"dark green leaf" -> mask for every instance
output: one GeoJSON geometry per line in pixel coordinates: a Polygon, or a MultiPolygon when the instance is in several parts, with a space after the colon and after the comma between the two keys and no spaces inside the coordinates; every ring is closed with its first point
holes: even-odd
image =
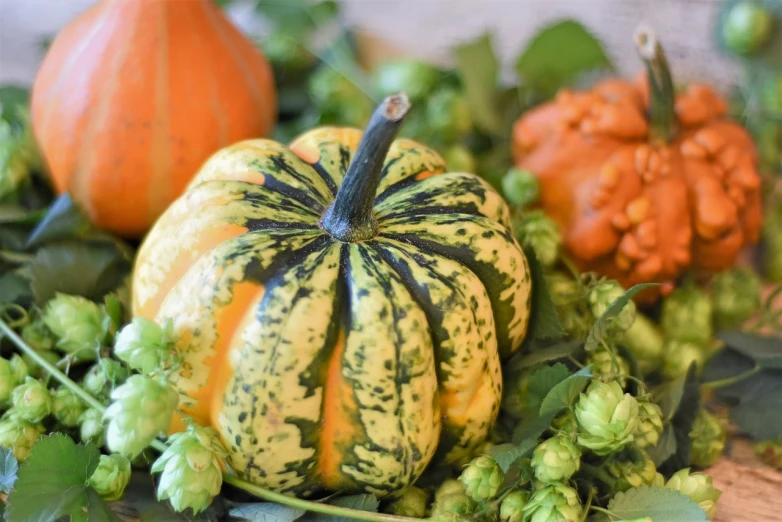
{"type": "Polygon", "coordinates": [[[0,492],[9,493],[12,489],[17,479],[18,463],[11,450],[7,448],[0,448],[0,492]]]}
{"type": "Polygon", "coordinates": [[[676,442],[675,453],[660,466],[659,470],[664,474],[669,474],[689,466],[691,445],[690,434],[694,420],[700,408],[701,398],[696,366],[694,362],[690,367],[685,380],[682,395],[675,413],[670,422],[676,442]]]}
{"type": "MultiPolygon", "coordinates": [[[[333,505],[361,511],[377,512],[379,507],[379,502],[374,494],[359,494],[357,495],[342,496],[327,500],[327,503],[333,505]]],[[[311,517],[312,522],[353,522],[349,519],[344,517],[316,514],[311,517]]]]}
{"type": "Polygon", "coordinates": [[[84,517],[91,503],[86,483],[98,464],[100,454],[97,448],[91,445],[78,445],[70,438],[62,434],[56,433],[41,438],[33,447],[30,455],[20,467],[14,489],[8,497],[9,505],[7,515],[8,522],[27,522],[31,520],[52,521],[65,516],[84,517]]]}
{"type": "Polygon", "coordinates": [[[686,374],[672,380],[667,381],[658,387],[653,391],[654,400],[661,408],[663,418],[665,422],[669,422],[674,416],[679,407],[684,393],[684,389],[687,377],[686,374]]]}
{"type": "Polygon", "coordinates": [[[554,388],[569,377],[571,371],[563,364],[557,363],[550,366],[544,366],[538,369],[530,376],[526,398],[525,410],[532,410],[534,415],[539,415],[541,405],[548,394],[554,388]]]}
{"type": "Polygon", "coordinates": [[[30,281],[17,271],[7,272],[0,277],[0,301],[7,303],[15,303],[24,306],[29,306],[33,300],[33,296],[30,281]]]}
{"type": "Polygon", "coordinates": [[[516,68],[521,78],[522,84],[530,85],[550,96],[560,88],[570,84],[583,73],[596,69],[613,69],[613,65],[599,40],[576,20],[564,20],[546,27],[535,35],[517,61],[516,68]]]}
{"type": "Polygon", "coordinates": [[[635,520],[649,517],[655,522],[709,522],[706,514],[700,507],[687,496],[675,490],[656,486],[641,486],[616,495],[608,504],[608,510],[620,520],[635,520]]]}
{"type": "Polygon", "coordinates": [[[491,35],[485,34],[472,41],[458,46],[454,50],[457,71],[460,78],[473,120],[478,128],[496,135],[501,135],[503,131],[503,120],[496,103],[496,96],[498,89],[500,66],[493,47],[491,35]]]}
{"type": "Polygon", "coordinates": [[[492,447],[490,454],[495,460],[501,468],[503,472],[507,472],[520,458],[527,456],[532,452],[537,445],[537,439],[527,439],[518,444],[512,443],[506,443],[497,445],[492,447]]]}
{"type": "Polygon", "coordinates": [[[540,416],[554,418],[555,415],[564,409],[569,407],[591,380],[592,373],[590,367],[585,367],[567,378],[553,387],[546,396],[542,402],[540,408],[540,416]]]}
{"type": "Polygon", "coordinates": [[[229,514],[234,517],[251,522],[291,522],[300,518],[304,515],[305,511],[274,503],[267,502],[263,503],[248,504],[235,507],[229,510],[229,514]]]}
{"type": "Polygon", "coordinates": [[[771,369],[782,369],[782,339],[777,337],[763,336],[751,333],[737,332],[722,332],[716,336],[721,340],[730,348],[754,360],[760,367],[771,369]]]}
{"type": "Polygon", "coordinates": [[[32,248],[57,240],[80,238],[85,237],[93,228],[90,220],[86,214],[72,199],[69,194],[65,193],[54,202],[46,214],[31,233],[27,241],[27,247],[32,248]]]}
{"type": "Polygon", "coordinates": [[[647,453],[655,463],[655,466],[659,467],[672,456],[676,453],[677,447],[676,439],[672,425],[668,424],[667,423],[656,446],[651,446],[646,448],[647,453]]]}
{"type": "Polygon", "coordinates": [[[584,343],[579,340],[575,339],[560,342],[545,348],[539,349],[522,357],[511,363],[513,369],[522,369],[531,367],[544,362],[554,361],[571,355],[579,349],[584,343]]]}
{"type": "Polygon", "coordinates": [[[512,435],[512,441],[515,443],[520,443],[526,440],[536,440],[549,428],[556,415],[552,415],[545,417],[536,416],[531,419],[523,419],[516,427],[512,435]]]}
{"type": "Polygon", "coordinates": [[[524,252],[528,261],[532,286],[532,298],[529,322],[526,339],[530,340],[543,339],[554,339],[562,337],[564,333],[556,308],[550,296],[542,268],[531,248],[524,248],[524,252]]]}
{"type": "MultiPolygon", "coordinates": [[[[722,349],[712,356],[704,368],[701,378],[706,385],[714,381],[721,381],[725,379],[734,378],[746,373],[754,370],[755,364],[751,358],[731,349],[722,349]]],[[[719,389],[718,393],[727,397],[732,395],[733,387],[723,387],[719,389]]]]}
{"type": "Polygon", "coordinates": [[[610,326],[610,320],[618,315],[631,299],[639,292],[660,285],[657,283],[642,283],[634,286],[623,293],[623,295],[614,300],[601,316],[596,320],[589,333],[585,345],[585,351],[591,351],[596,349],[604,338],[610,326]]]}
{"type": "MultiPolygon", "coordinates": [[[[93,488],[89,487],[87,490],[87,503],[86,507],[87,511],[87,522],[120,522],[121,519],[112,511],[103,499],[93,488]]],[[[72,522],[75,520],[73,517],[72,522]]]]}

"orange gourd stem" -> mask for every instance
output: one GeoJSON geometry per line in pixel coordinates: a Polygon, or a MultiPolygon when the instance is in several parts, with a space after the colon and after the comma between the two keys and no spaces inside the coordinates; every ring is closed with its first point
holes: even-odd
{"type": "Polygon", "coordinates": [[[675,93],[670,69],[662,47],[654,32],[650,29],[642,27],[635,32],[635,43],[640,56],[646,65],[649,91],[649,107],[648,111],[649,127],[649,134],[652,141],[668,143],[674,138],[677,132],[677,123],[675,111],[675,93]]]}

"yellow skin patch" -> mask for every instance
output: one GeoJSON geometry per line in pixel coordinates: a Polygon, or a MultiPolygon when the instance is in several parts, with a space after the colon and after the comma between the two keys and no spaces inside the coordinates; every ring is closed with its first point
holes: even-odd
{"type": "MultiPolygon", "coordinates": [[[[530,280],[526,259],[509,230],[509,211],[500,196],[485,182],[470,174],[444,173],[444,162],[435,152],[411,140],[397,140],[387,156],[374,206],[380,232],[371,240],[349,244],[335,240],[319,227],[319,220],[333,199],[362,135],[356,129],[320,128],[301,136],[289,148],[269,140],[249,140],[221,150],[208,160],[185,194],[160,218],[140,249],[133,278],[134,314],[161,320],[171,318],[184,364],[172,378],[182,395],[181,411],[218,430],[229,452],[228,462],[243,478],[275,490],[305,496],[340,490],[387,495],[414,482],[431,462],[452,462],[464,457],[485,438],[496,419],[502,390],[500,360],[518,350],[526,331],[529,312],[530,280]]],[[[183,430],[182,418],[177,417],[170,431],[183,430]]]]}

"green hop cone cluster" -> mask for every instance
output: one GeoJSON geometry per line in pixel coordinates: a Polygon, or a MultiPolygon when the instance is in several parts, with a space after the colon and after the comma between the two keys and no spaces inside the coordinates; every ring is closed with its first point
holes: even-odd
{"type": "Polygon", "coordinates": [[[673,379],[685,375],[693,363],[699,371],[704,365],[706,358],[706,350],[700,345],[691,342],[675,340],[669,340],[665,342],[663,349],[663,363],[662,370],[664,375],[669,379],[673,379]]]}
{"type": "Polygon", "coordinates": [[[716,517],[717,507],[717,501],[721,495],[721,491],[713,486],[711,477],[702,473],[690,473],[689,467],[675,472],[666,483],[664,487],[670,489],[676,490],[687,496],[701,508],[705,511],[709,519],[712,520],[716,517]]]}
{"type": "Polygon", "coordinates": [[[663,300],[661,323],[666,339],[695,344],[699,346],[707,346],[713,337],[712,318],[712,305],[709,296],[700,288],[693,284],[688,284],[675,290],[663,300]]]}
{"type": "Polygon", "coordinates": [[[702,407],[698,412],[694,420],[689,436],[691,441],[690,458],[690,464],[697,467],[706,468],[714,465],[721,455],[725,447],[727,436],[727,431],[718,418],[714,415],[702,407]]]}
{"type": "Polygon", "coordinates": [[[539,262],[546,267],[552,267],[558,259],[562,240],[556,223],[541,210],[534,210],[523,214],[515,220],[514,227],[516,238],[522,245],[532,249],[539,262]]]}
{"type": "Polygon", "coordinates": [[[523,509],[528,501],[530,496],[529,492],[522,490],[516,490],[507,494],[503,499],[500,505],[500,510],[499,514],[501,522],[521,522],[523,517],[523,509]]]}
{"type": "Polygon", "coordinates": [[[140,454],[158,435],[168,429],[179,400],[178,392],[171,385],[140,375],[132,375],[126,382],[112,392],[111,397],[113,401],[104,414],[104,419],[109,421],[106,433],[107,446],[111,451],[133,458],[140,454]]]}
{"type": "Polygon", "coordinates": [[[719,330],[731,330],[739,327],[759,310],[761,306],[761,281],[758,275],[751,269],[742,267],[738,267],[721,272],[714,277],[711,284],[711,294],[714,327],[719,330]]]}
{"type": "Polygon", "coordinates": [[[626,385],[627,377],[631,374],[629,363],[621,356],[606,349],[599,349],[589,353],[587,360],[587,364],[592,366],[593,375],[605,382],[609,382],[613,380],[617,380],[623,389],[626,385]]]}
{"type": "MultiPolygon", "coordinates": [[[[616,280],[608,279],[603,279],[595,284],[590,290],[588,296],[589,305],[595,317],[601,317],[612,303],[624,294],[625,290],[616,280]]],[[[630,301],[621,309],[620,313],[611,319],[611,324],[619,331],[627,331],[632,325],[636,316],[636,307],[634,302],[630,301]]]]}
{"type": "Polygon", "coordinates": [[[492,457],[484,455],[473,459],[467,467],[461,474],[459,479],[464,486],[466,494],[476,501],[483,501],[494,497],[497,493],[504,480],[504,476],[498,464],[492,457]]]}
{"type": "Polygon", "coordinates": [[[736,2],[725,15],[720,32],[724,45],[732,52],[742,55],[750,55],[762,47],[769,39],[772,33],[773,23],[773,16],[762,3],[753,1],[736,2]]]}
{"type": "Polygon", "coordinates": [[[173,323],[170,319],[161,325],[142,317],[135,317],[130,324],[126,325],[120,332],[115,340],[114,353],[119,359],[125,362],[132,368],[147,375],[156,369],[169,364],[172,357],[174,344],[172,331],[173,323]]]}
{"type": "Polygon", "coordinates": [[[52,405],[52,412],[59,423],[66,427],[74,427],[79,426],[81,417],[87,408],[86,404],[76,394],[66,387],[60,387],[52,395],[53,400],[52,405]]]}
{"type": "Polygon", "coordinates": [[[92,360],[96,358],[101,344],[104,338],[108,318],[102,309],[95,303],[83,297],[63,294],[58,294],[46,304],[42,319],[46,325],[58,339],[56,345],[63,352],[82,360],[92,360]]]}
{"type": "Polygon", "coordinates": [[[129,374],[128,370],[121,362],[107,358],[102,358],[87,371],[82,380],[82,385],[85,390],[96,398],[103,400],[107,400],[112,390],[127,379],[129,374]]]}
{"type": "Polygon", "coordinates": [[[20,462],[25,460],[29,455],[32,448],[35,443],[47,430],[40,424],[27,421],[8,411],[0,421],[0,446],[11,450],[15,458],[20,462]]]}
{"type": "Polygon", "coordinates": [[[524,522],[580,522],[583,509],[577,493],[574,489],[562,484],[551,484],[536,490],[522,508],[524,522]]]}
{"type": "Polygon", "coordinates": [[[413,486],[409,486],[402,491],[401,495],[387,506],[386,512],[399,516],[417,518],[424,518],[427,508],[427,494],[423,489],[413,486]]]}
{"type": "Polygon", "coordinates": [[[654,462],[645,451],[638,449],[632,449],[616,456],[619,458],[610,459],[606,465],[606,469],[609,475],[615,478],[614,488],[614,492],[625,491],[645,485],[652,485],[656,480],[658,474],[654,462]]]}
{"type": "Polygon", "coordinates": [[[523,208],[534,203],[538,200],[540,193],[540,184],[538,178],[531,172],[527,170],[522,170],[514,167],[509,170],[502,179],[502,184],[503,194],[506,200],[512,204],[523,208]]]}
{"type": "Polygon", "coordinates": [[[95,408],[90,408],[83,412],[79,419],[80,440],[85,443],[92,443],[102,447],[105,443],[105,428],[103,420],[103,413],[95,408]]]}
{"type": "Polygon", "coordinates": [[[101,455],[98,465],[94,472],[88,480],[88,484],[93,487],[102,498],[109,501],[115,501],[121,499],[131,477],[131,464],[128,458],[122,455],[113,454],[111,455],[101,455]]]}
{"type": "Polygon", "coordinates": [[[567,436],[556,436],[544,441],[535,448],[531,463],[536,480],[541,483],[566,482],[580,467],[581,452],[567,436]]]}
{"type": "Polygon", "coordinates": [[[764,440],[766,441],[761,441],[754,444],[754,451],[762,460],[771,466],[776,468],[782,470],[782,440],[764,440]]]}
{"type": "Polygon", "coordinates": [[[52,398],[50,393],[46,386],[39,380],[29,377],[21,384],[14,389],[12,395],[13,410],[16,416],[31,423],[36,423],[40,422],[52,412],[52,398]]]}
{"type": "Polygon", "coordinates": [[[598,455],[607,455],[618,451],[622,449],[633,440],[639,421],[639,411],[638,404],[635,398],[629,394],[624,393],[618,382],[604,383],[598,380],[593,380],[585,392],[580,395],[574,410],[579,426],[578,444],[589,449],[598,455]]]}
{"type": "Polygon", "coordinates": [[[634,442],[636,447],[642,449],[656,446],[659,441],[661,435],[664,427],[662,412],[660,406],[653,402],[644,400],[639,402],[638,406],[639,416],[639,421],[636,432],[634,436],[634,442]]]}
{"type": "Polygon", "coordinates": [[[178,513],[189,508],[196,514],[206,509],[220,492],[222,484],[222,471],[220,459],[227,455],[214,428],[204,428],[191,423],[186,431],[172,435],[169,439],[170,445],[151,467],[152,473],[161,473],[157,491],[158,500],[167,500],[178,513]]]}

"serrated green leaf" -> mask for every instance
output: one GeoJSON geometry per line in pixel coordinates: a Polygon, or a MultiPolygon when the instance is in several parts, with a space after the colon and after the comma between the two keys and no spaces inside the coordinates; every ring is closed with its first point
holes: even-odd
{"type": "Polygon", "coordinates": [[[534,35],[517,61],[516,69],[520,76],[522,84],[529,85],[541,91],[547,96],[552,95],[560,88],[568,85],[583,73],[597,69],[613,70],[613,64],[599,40],[581,24],[574,20],[564,20],[548,26],[534,35]]]}
{"type": "Polygon", "coordinates": [[[574,339],[557,343],[553,345],[533,351],[532,353],[527,354],[520,358],[509,363],[514,370],[518,370],[531,367],[544,362],[555,361],[571,355],[577,351],[584,343],[580,340],[574,339]]]}
{"type": "Polygon", "coordinates": [[[721,332],[716,337],[726,343],[727,347],[744,355],[750,358],[759,366],[763,368],[774,369],[782,369],[782,340],[778,337],[763,336],[755,334],[742,332],[721,332]]]}
{"type": "Polygon", "coordinates": [[[27,249],[33,248],[52,241],[80,238],[86,237],[87,233],[93,229],[93,225],[84,210],[76,204],[68,193],[64,193],[56,199],[45,215],[31,233],[27,240],[27,249]]]}
{"type": "Polygon", "coordinates": [[[656,446],[650,446],[646,448],[646,452],[654,462],[656,467],[660,467],[664,463],[672,456],[676,453],[677,447],[677,443],[673,428],[669,423],[664,428],[664,429],[656,446]]]}
{"type": "Polygon", "coordinates": [[[34,298],[31,286],[30,281],[26,278],[18,271],[8,272],[0,276],[0,292],[3,302],[10,303],[16,303],[26,308],[32,303],[34,298]]]}
{"type": "Polygon", "coordinates": [[[559,363],[549,366],[544,366],[535,371],[529,378],[526,400],[525,409],[531,410],[538,416],[541,404],[552,389],[569,377],[570,371],[564,364],[559,363]]]}
{"type": "MultiPolygon", "coordinates": [[[[104,500],[93,488],[89,487],[87,490],[86,521],[89,522],[120,522],[121,519],[112,511],[104,500]]],[[[75,520],[72,516],[71,522],[75,520]]]]}
{"type": "Polygon", "coordinates": [[[675,414],[681,402],[684,391],[684,387],[686,380],[686,374],[666,382],[653,390],[654,401],[660,406],[664,422],[669,422],[675,414]]]}
{"type": "Polygon", "coordinates": [[[553,387],[545,397],[541,404],[539,413],[541,417],[553,417],[562,410],[569,407],[591,380],[592,373],[590,367],[585,367],[562,381],[553,387]]]}
{"type": "Polygon", "coordinates": [[[499,465],[503,472],[507,472],[519,459],[528,456],[534,449],[537,445],[537,439],[527,439],[518,444],[512,443],[506,443],[497,445],[492,447],[490,454],[499,465]]]}
{"type": "Polygon", "coordinates": [[[524,252],[529,265],[532,288],[532,296],[527,334],[526,338],[528,342],[539,339],[556,339],[564,336],[564,330],[561,324],[558,313],[549,293],[543,270],[532,249],[524,247],[524,252]]]}
{"type": "Polygon", "coordinates": [[[539,439],[542,434],[549,428],[555,416],[555,415],[545,417],[537,416],[530,419],[523,419],[516,427],[512,435],[512,441],[515,443],[520,443],[526,440],[534,440],[539,439]]]}
{"type": "Polygon", "coordinates": [[[229,510],[229,514],[234,517],[251,522],[291,522],[300,518],[305,514],[305,510],[296,509],[291,507],[269,502],[262,503],[248,504],[235,507],[229,510]]]}
{"type": "Polygon", "coordinates": [[[676,443],[675,453],[667,459],[658,467],[663,474],[671,473],[689,466],[691,446],[690,434],[694,420],[700,408],[701,398],[696,366],[693,362],[686,375],[681,398],[670,423],[676,443]]]}
{"type": "Polygon", "coordinates": [[[782,370],[764,370],[750,377],[730,386],[716,390],[717,396],[722,399],[726,399],[731,405],[730,414],[731,419],[741,430],[757,440],[776,439],[782,439],[782,370]]]}
{"type": "Polygon", "coordinates": [[[10,449],[2,447],[4,448],[0,448],[0,492],[9,493],[12,489],[17,479],[18,467],[18,462],[10,449]]]}
{"type": "Polygon", "coordinates": [[[100,454],[97,448],[91,445],[77,445],[71,438],[59,433],[41,437],[32,449],[30,455],[20,467],[14,489],[8,496],[7,522],[28,522],[32,520],[56,520],[60,517],[68,516],[83,517],[87,514],[91,502],[86,482],[98,465],[100,454]]]}
{"type": "Polygon", "coordinates": [[[621,296],[614,300],[600,317],[596,320],[589,333],[585,345],[585,351],[591,351],[596,349],[604,338],[610,326],[610,319],[616,317],[633,297],[639,292],[660,285],[657,283],[642,283],[634,286],[624,292],[621,296]]]}
{"type": "Polygon", "coordinates": [[[708,518],[705,512],[687,496],[675,490],[654,486],[643,486],[618,493],[609,503],[608,510],[621,520],[640,519],[644,517],[649,517],[655,522],[708,522],[708,518]]]}
{"type": "Polygon", "coordinates": [[[496,103],[500,68],[493,46],[491,35],[485,34],[472,41],[455,47],[454,51],[457,72],[462,84],[465,96],[467,100],[472,118],[477,127],[485,131],[500,136],[503,131],[503,120],[496,103]]]}

